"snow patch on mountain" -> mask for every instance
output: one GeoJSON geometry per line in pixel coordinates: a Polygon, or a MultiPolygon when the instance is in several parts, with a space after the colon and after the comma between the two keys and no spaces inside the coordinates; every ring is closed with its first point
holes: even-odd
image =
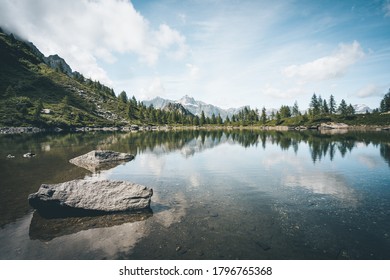
{"type": "Polygon", "coordinates": [[[353,105],[356,114],[365,114],[367,112],[371,113],[373,110],[371,108],[364,104],[356,104],[354,105],[353,105]]]}
{"type": "Polygon", "coordinates": [[[148,100],[142,101],[144,105],[148,106],[153,105],[157,109],[162,109],[170,103],[178,103],[182,105],[186,109],[194,115],[201,116],[202,110],[206,117],[212,117],[213,113],[216,116],[220,115],[223,120],[227,117],[231,118],[235,114],[236,114],[244,108],[249,106],[245,106],[237,108],[230,108],[226,110],[214,105],[205,103],[206,102],[196,100],[192,97],[186,95],[181,98],[177,100],[171,100],[158,97],[148,100]]]}

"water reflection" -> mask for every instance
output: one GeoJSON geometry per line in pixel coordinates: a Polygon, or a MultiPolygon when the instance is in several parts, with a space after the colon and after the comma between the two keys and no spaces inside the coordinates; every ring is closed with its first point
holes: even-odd
{"type": "Polygon", "coordinates": [[[381,155],[389,165],[390,168],[390,143],[386,143],[384,144],[380,144],[380,153],[381,155]]]}
{"type": "Polygon", "coordinates": [[[155,174],[161,174],[164,169],[164,154],[179,151],[186,158],[223,144],[239,144],[245,148],[261,146],[265,150],[269,146],[278,146],[283,152],[292,149],[296,154],[305,145],[309,147],[310,156],[314,163],[327,158],[333,161],[337,155],[344,157],[360,145],[379,147],[379,155],[390,165],[390,152],[389,133],[383,132],[350,132],[342,134],[324,135],[317,132],[294,132],[230,130],[218,131],[190,130],[192,131],[162,131],[142,133],[84,133],[62,134],[14,135],[0,135],[0,172],[1,177],[0,200],[0,226],[22,216],[30,210],[26,200],[28,194],[36,191],[42,183],[57,183],[75,179],[80,179],[87,175],[86,171],[72,165],[68,161],[70,159],[95,149],[106,149],[129,153],[134,155],[148,153],[151,158],[145,161],[145,165],[154,165],[155,174]],[[22,158],[23,153],[31,151],[38,155],[34,158],[28,159],[22,158]],[[9,153],[16,157],[12,159],[6,158],[9,153]]]}
{"type": "Polygon", "coordinates": [[[126,147],[126,150],[135,154],[147,152],[152,152],[156,155],[159,155],[180,150],[184,157],[188,157],[205,150],[210,149],[225,143],[238,143],[246,148],[261,145],[265,150],[268,145],[277,145],[283,150],[293,149],[296,154],[299,150],[299,146],[303,143],[309,145],[310,149],[310,154],[313,162],[328,157],[333,160],[337,152],[343,157],[354,149],[359,142],[367,146],[371,144],[376,146],[380,145],[380,152],[382,156],[386,161],[390,161],[389,132],[362,132],[358,131],[339,134],[323,134],[320,132],[298,132],[290,131],[286,132],[272,131],[224,130],[213,131],[197,130],[189,131],[165,131],[142,133],[135,133],[124,135],[115,142],[111,141],[108,144],[100,145],[101,148],[110,149],[121,148],[126,147]],[[136,151],[133,146],[137,147],[136,151]]]}
{"type": "Polygon", "coordinates": [[[357,200],[355,192],[348,182],[346,178],[340,174],[336,174],[328,172],[315,172],[315,173],[304,175],[306,174],[289,175],[285,176],[282,181],[285,186],[292,187],[300,187],[305,188],[317,194],[321,194],[330,195],[337,198],[342,200],[343,204],[348,203],[348,208],[356,204],[357,200]]]}
{"type": "Polygon", "coordinates": [[[265,259],[324,258],[333,259],[346,256],[350,258],[388,258],[390,250],[389,232],[390,196],[388,185],[390,161],[389,132],[351,132],[340,134],[322,134],[318,132],[289,132],[236,130],[216,131],[166,131],[127,133],[94,133],[0,136],[0,181],[0,243],[2,247],[0,258],[92,259],[99,258],[154,259],[200,258],[209,259],[261,258],[265,259]],[[42,183],[58,183],[78,178],[127,180],[151,187],[155,190],[151,205],[153,212],[134,216],[126,214],[93,217],[43,218],[29,208],[27,200],[28,194],[36,191],[42,183]],[[136,159],[110,169],[91,172],[68,163],[70,159],[96,149],[111,150],[134,154],[136,159]],[[22,154],[29,151],[35,152],[37,157],[29,159],[22,158],[22,154]],[[8,153],[15,154],[15,159],[6,159],[8,153]]]}
{"type": "Polygon", "coordinates": [[[37,239],[43,241],[49,241],[55,238],[62,236],[76,233],[80,231],[96,228],[103,228],[121,225],[127,223],[131,223],[143,221],[153,216],[153,211],[144,211],[140,213],[120,213],[95,216],[74,217],[58,218],[51,218],[49,219],[41,216],[39,212],[35,211],[32,218],[29,229],[29,235],[31,240],[37,239]]]}

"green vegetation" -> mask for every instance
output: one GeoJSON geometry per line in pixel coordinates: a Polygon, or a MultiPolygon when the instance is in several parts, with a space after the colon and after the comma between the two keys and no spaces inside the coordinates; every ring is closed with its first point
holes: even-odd
{"type": "Polygon", "coordinates": [[[266,114],[266,108],[263,106],[260,118],[257,109],[246,108],[232,117],[232,121],[229,122],[230,125],[241,125],[245,126],[249,125],[276,126],[280,125],[287,126],[316,126],[322,123],[330,122],[343,123],[350,125],[371,125],[390,126],[390,90],[384,97],[380,104],[380,109],[376,109],[371,113],[367,112],[364,114],[356,114],[354,107],[343,99],[337,107],[334,96],[330,94],[329,101],[315,94],[312,96],[309,109],[303,113],[300,112],[297,102],[291,107],[285,105],[281,105],[280,109],[273,112],[268,117],[266,114]]]}
{"type": "Polygon", "coordinates": [[[322,122],[342,122],[353,125],[390,125],[390,114],[384,114],[390,110],[390,91],[385,96],[375,112],[362,115],[355,114],[353,106],[348,104],[343,99],[337,107],[335,99],[331,94],[329,101],[313,94],[310,104],[310,108],[304,114],[300,111],[296,101],[292,107],[283,105],[269,116],[266,113],[266,109],[262,108],[261,113],[256,109],[245,108],[240,112],[230,118],[222,119],[220,115],[205,116],[204,112],[199,116],[194,116],[185,109],[174,104],[163,109],[156,109],[152,106],[147,107],[133,96],[130,98],[124,90],[117,97],[113,89],[90,79],[77,72],[71,72],[69,66],[58,56],[51,56],[47,58],[31,44],[16,39],[12,34],[8,35],[0,30],[0,126],[32,126],[50,128],[92,127],[138,125],[192,125],[199,126],[216,125],[237,126],[258,125],[265,126],[285,125],[290,126],[307,125],[317,125],[322,122]],[[56,59],[55,64],[49,59],[56,59]]]}
{"type": "MultiPolygon", "coordinates": [[[[173,106],[166,110],[147,107],[134,97],[129,98],[124,90],[116,97],[114,90],[96,81],[86,78],[78,72],[69,73],[65,72],[66,66],[57,63],[55,68],[51,68],[47,60],[32,44],[17,40],[12,34],[8,35],[0,31],[0,95],[0,126],[19,126],[58,127],[63,128],[88,126],[92,127],[115,126],[136,124],[141,125],[189,125],[210,124],[222,124],[222,119],[219,115],[208,118],[200,118],[173,106]]],[[[57,60],[58,56],[54,56],[57,60]]]]}

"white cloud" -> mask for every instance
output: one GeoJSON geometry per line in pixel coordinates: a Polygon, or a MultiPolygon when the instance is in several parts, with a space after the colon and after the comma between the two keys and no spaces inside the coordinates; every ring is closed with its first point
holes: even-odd
{"type": "Polygon", "coordinates": [[[140,95],[141,100],[147,100],[153,98],[157,96],[163,96],[165,92],[165,88],[162,81],[161,82],[161,78],[157,77],[159,78],[154,78],[146,87],[142,87],[140,90],[141,97],[140,95]]]}
{"type": "Polygon", "coordinates": [[[386,1],[383,6],[384,14],[385,12],[385,17],[390,17],[390,1],[386,1]]]}
{"type": "Polygon", "coordinates": [[[282,99],[294,98],[297,96],[306,94],[307,92],[306,90],[300,87],[294,87],[283,90],[279,88],[274,87],[271,85],[266,85],[266,86],[261,92],[268,96],[275,98],[282,99]]]}
{"type": "Polygon", "coordinates": [[[135,9],[130,1],[94,0],[96,1],[80,0],[59,1],[47,0],[30,1],[26,0],[17,1],[0,1],[0,25],[32,42],[46,55],[57,53],[65,59],[71,66],[85,75],[105,82],[110,81],[106,73],[98,64],[97,58],[109,63],[116,62],[116,54],[131,53],[137,55],[141,61],[149,65],[155,65],[162,53],[166,52],[169,57],[181,58],[186,55],[187,49],[185,38],[177,31],[164,24],[160,25],[158,29],[154,29],[146,19],[135,9]]]}
{"type": "Polygon", "coordinates": [[[187,63],[189,64],[186,64],[186,66],[189,71],[190,79],[194,80],[198,78],[199,76],[199,67],[196,66],[192,64],[187,63]]]}
{"type": "Polygon", "coordinates": [[[181,23],[184,24],[188,23],[187,22],[187,18],[186,14],[182,13],[180,13],[178,14],[178,18],[179,18],[181,23]]]}
{"type": "Polygon", "coordinates": [[[374,97],[383,96],[383,93],[379,87],[373,84],[370,84],[360,89],[356,94],[357,97],[363,98],[374,97]]]}
{"type": "Polygon", "coordinates": [[[181,35],[178,31],[171,29],[168,25],[164,24],[161,24],[155,36],[160,47],[165,49],[169,49],[170,48],[175,44],[176,48],[172,48],[172,50],[168,52],[168,55],[176,59],[180,59],[184,57],[187,52],[187,46],[185,41],[185,37],[181,35]]]}
{"type": "Polygon", "coordinates": [[[349,67],[354,64],[360,59],[364,57],[364,53],[360,45],[356,40],[351,44],[340,44],[338,50],[333,54],[328,56],[322,57],[311,62],[299,65],[291,65],[283,69],[282,72],[286,77],[290,78],[299,77],[303,83],[314,81],[328,80],[341,77],[345,75],[349,67]]]}

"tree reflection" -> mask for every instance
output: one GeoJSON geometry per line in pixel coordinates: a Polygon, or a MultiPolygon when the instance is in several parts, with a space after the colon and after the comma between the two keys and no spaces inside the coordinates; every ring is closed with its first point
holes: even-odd
{"type": "Polygon", "coordinates": [[[381,155],[388,164],[390,168],[390,143],[383,143],[385,144],[380,144],[380,153],[381,155]]]}
{"type": "Polygon", "coordinates": [[[214,147],[223,143],[237,143],[246,148],[259,145],[265,150],[268,144],[279,146],[281,150],[287,151],[291,148],[296,154],[303,143],[309,147],[309,151],[313,162],[320,161],[327,158],[333,161],[337,153],[343,158],[354,149],[359,144],[380,146],[381,156],[389,163],[389,145],[385,144],[389,138],[389,133],[383,132],[361,132],[355,131],[342,134],[321,134],[317,131],[270,131],[248,130],[189,130],[181,131],[164,131],[132,133],[124,135],[121,140],[114,143],[110,142],[109,147],[111,149],[129,152],[135,154],[147,151],[160,152],[166,152],[197,147],[192,154],[199,152],[205,149],[214,147]]]}

